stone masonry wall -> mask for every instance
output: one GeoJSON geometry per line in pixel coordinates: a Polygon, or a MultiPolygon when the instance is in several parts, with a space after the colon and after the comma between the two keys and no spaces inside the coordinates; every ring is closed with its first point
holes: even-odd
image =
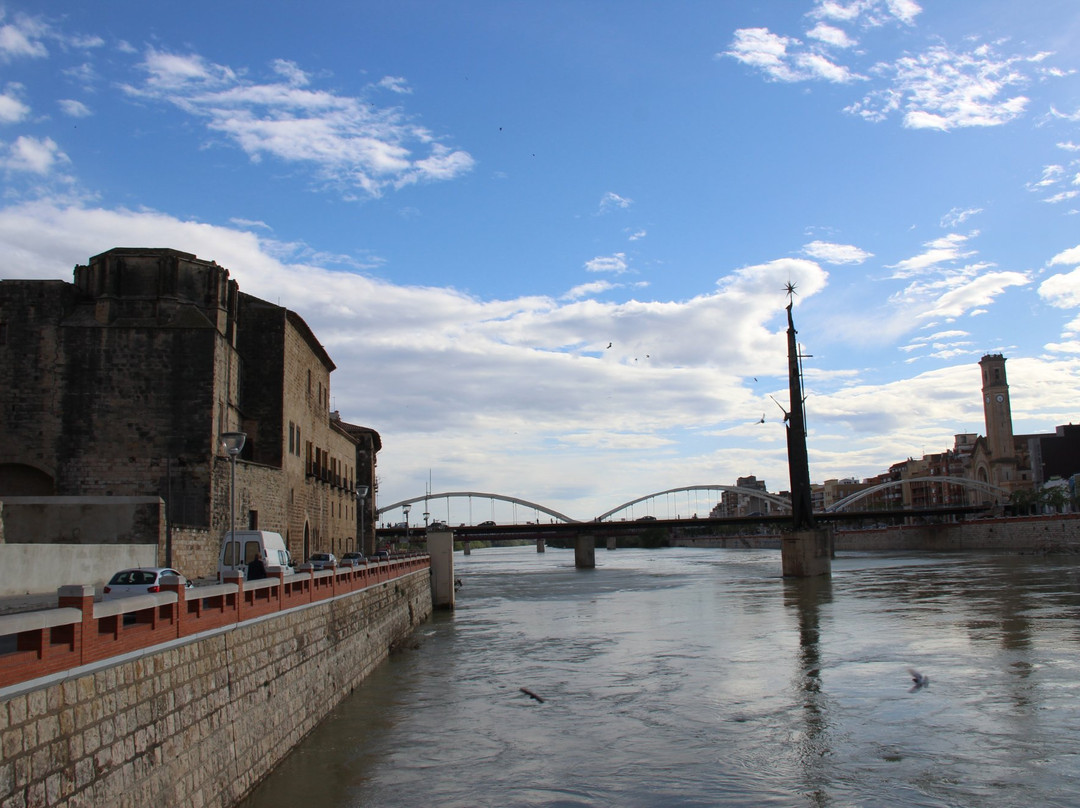
{"type": "Polygon", "coordinates": [[[332,600],[247,623],[197,641],[171,644],[160,650],[59,683],[0,694],[0,807],[81,806],[88,808],[133,808],[152,805],[224,807],[234,805],[388,655],[391,646],[405,637],[431,613],[429,574],[424,570],[332,600]]]}

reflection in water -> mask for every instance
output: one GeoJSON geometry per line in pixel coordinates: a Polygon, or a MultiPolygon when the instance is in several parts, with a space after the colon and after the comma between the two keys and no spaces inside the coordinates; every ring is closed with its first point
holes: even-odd
{"type": "Polygon", "coordinates": [[[821,671],[819,611],[822,605],[831,602],[832,586],[831,576],[799,579],[784,579],[784,598],[787,609],[797,615],[799,642],[799,652],[794,689],[803,693],[802,715],[805,726],[798,756],[802,767],[805,792],[813,805],[829,805],[827,794],[821,787],[823,761],[829,756],[828,717],[822,692],[821,671]]]}
{"type": "Polygon", "coordinates": [[[1080,585],[1072,560],[977,556],[842,556],[834,561],[832,579],[784,580],[778,552],[680,549],[598,553],[596,571],[574,570],[571,550],[486,549],[454,558],[464,584],[455,614],[437,616],[417,630],[417,647],[397,654],[373,673],[250,797],[245,808],[289,806],[633,806],[993,806],[1077,804],[1080,787],[1075,706],[1080,696],[1080,585]],[[932,685],[910,693],[909,666],[930,675],[932,685]]]}

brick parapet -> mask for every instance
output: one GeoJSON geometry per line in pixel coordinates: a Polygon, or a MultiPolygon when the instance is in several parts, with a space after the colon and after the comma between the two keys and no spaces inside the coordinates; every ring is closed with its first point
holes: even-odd
{"type": "MultiPolygon", "coordinates": [[[[188,805],[233,806],[383,658],[390,648],[432,612],[427,565],[415,564],[394,578],[321,601],[311,601],[224,628],[172,641],[143,652],[75,670],[65,678],[51,677],[4,690],[0,697],[0,806],[44,805],[61,806],[188,805]]],[[[273,585],[254,588],[255,592],[274,590],[273,585]]],[[[172,591],[181,602],[182,586],[172,591]]],[[[180,627],[189,615],[181,612],[180,627]]]]}

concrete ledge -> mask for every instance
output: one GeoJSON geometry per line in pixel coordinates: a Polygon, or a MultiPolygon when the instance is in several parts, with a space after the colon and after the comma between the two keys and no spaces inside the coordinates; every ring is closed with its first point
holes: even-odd
{"type": "Polygon", "coordinates": [[[161,592],[127,597],[95,603],[93,613],[94,619],[156,607],[160,605],[171,604],[178,602],[178,598],[175,592],[161,592]]]}
{"type": "Polygon", "coordinates": [[[82,623],[82,613],[79,609],[71,608],[58,608],[43,611],[25,612],[8,615],[0,616],[0,636],[14,634],[25,631],[37,630],[64,625],[82,623]]]}

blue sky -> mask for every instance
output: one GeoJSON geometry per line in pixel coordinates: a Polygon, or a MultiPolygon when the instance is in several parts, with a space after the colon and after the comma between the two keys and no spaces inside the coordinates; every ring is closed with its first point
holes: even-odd
{"type": "Polygon", "coordinates": [[[166,246],[227,266],[244,291],[287,306],[305,317],[334,359],[333,403],[346,420],[373,426],[383,435],[379,500],[384,504],[431,490],[481,490],[514,495],[584,519],[648,492],[757,475],[774,491],[787,488],[785,435],[775,403],[786,392],[784,285],[797,284],[795,314],[805,352],[811,478],[870,477],[905,457],[951,448],[956,432],[983,432],[977,361],[987,352],[1007,355],[1016,432],[1045,432],[1080,416],[1080,7],[1071,1],[954,3],[904,0],[816,0],[750,3],[654,2],[136,3],[6,3],[0,15],[1,278],[71,278],[72,266],[115,246],[166,246]]]}

